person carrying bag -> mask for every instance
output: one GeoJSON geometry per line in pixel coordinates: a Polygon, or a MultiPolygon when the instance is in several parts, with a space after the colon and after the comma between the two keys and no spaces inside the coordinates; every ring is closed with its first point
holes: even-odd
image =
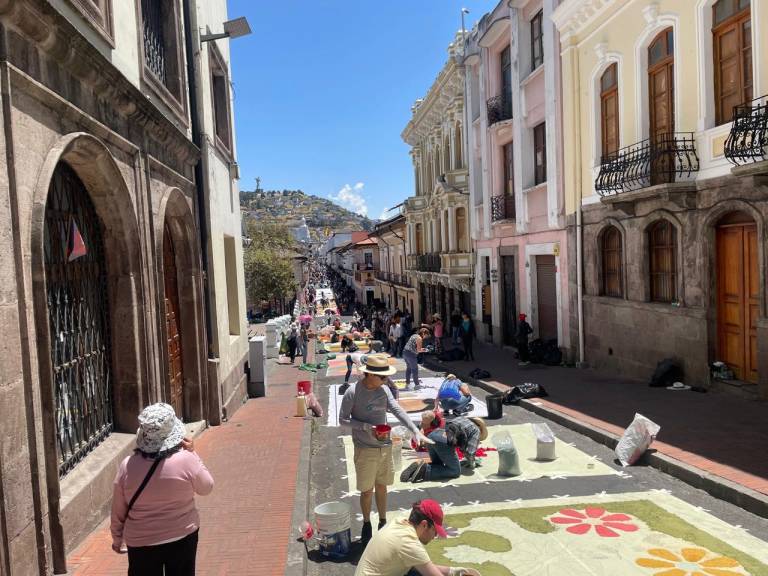
{"type": "Polygon", "coordinates": [[[194,576],[199,526],[199,515],[195,505],[195,494],[206,495],[212,491],[214,483],[212,476],[194,450],[193,442],[185,438],[185,426],[176,416],[172,406],[161,402],[147,407],[140,413],[136,441],[136,451],[121,462],[114,482],[111,521],[112,549],[118,553],[124,553],[123,542],[127,547],[129,564],[128,576],[194,576]]]}

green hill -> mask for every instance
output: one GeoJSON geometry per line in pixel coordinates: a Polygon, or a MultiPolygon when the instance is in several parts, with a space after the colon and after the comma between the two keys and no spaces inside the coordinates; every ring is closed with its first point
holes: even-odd
{"type": "Polygon", "coordinates": [[[326,232],[363,230],[372,231],[375,221],[350,211],[327,199],[307,194],[300,190],[261,191],[240,191],[240,204],[244,220],[253,219],[263,222],[283,223],[289,225],[300,222],[301,218],[305,218],[313,241],[323,241],[326,232]]]}

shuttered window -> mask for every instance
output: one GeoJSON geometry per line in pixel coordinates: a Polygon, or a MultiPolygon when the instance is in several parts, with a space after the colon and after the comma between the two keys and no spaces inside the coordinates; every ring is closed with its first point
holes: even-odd
{"type": "Polygon", "coordinates": [[[676,255],[676,229],[671,223],[665,220],[661,220],[651,226],[648,233],[650,255],[650,293],[651,301],[669,303],[677,300],[676,255]]]}
{"type": "Polygon", "coordinates": [[[623,298],[623,270],[622,241],[620,232],[616,227],[610,226],[604,232],[601,238],[601,244],[600,248],[602,268],[601,289],[601,294],[605,296],[623,298]]]}
{"type": "Polygon", "coordinates": [[[720,0],[713,5],[713,52],[714,56],[716,121],[718,125],[731,121],[734,107],[740,104],[751,101],[753,97],[751,24],[751,15],[750,0],[720,0]]]}
{"type": "Polygon", "coordinates": [[[534,128],[534,181],[535,185],[546,182],[547,178],[546,165],[546,128],[545,123],[541,123],[534,128]]]}
{"type": "Polygon", "coordinates": [[[615,152],[619,149],[619,123],[618,96],[617,65],[614,63],[604,72],[601,78],[601,125],[602,153],[604,156],[615,152]]]}

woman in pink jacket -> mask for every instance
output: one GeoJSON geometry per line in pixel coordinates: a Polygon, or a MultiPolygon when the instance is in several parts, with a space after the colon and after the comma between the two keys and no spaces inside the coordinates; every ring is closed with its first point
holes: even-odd
{"type": "Polygon", "coordinates": [[[172,407],[168,404],[158,403],[145,408],[140,415],[135,452],[120,464],[114,483],[111,519],[112,548],[115,552],[124,553],[123,542],[127,547],[129,562],[128,576],[194,576],[199,524],[199,516],[195,504],[195,494],[206,495],[212,491],[214,482],[211,475],[193,448],[193,443],[185,438],[185,426],[176,416],[172,407]]]}

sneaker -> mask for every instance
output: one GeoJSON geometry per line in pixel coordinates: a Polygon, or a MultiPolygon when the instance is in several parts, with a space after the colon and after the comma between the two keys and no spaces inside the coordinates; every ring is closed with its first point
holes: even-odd
{"type": "Polygon", "coordinates": [[[401,482],[410,482],[412,477],[414,476],[420,465],[421,461],[417,461],[410,464],[401,472],[400,479],[401,482]]]}
{"type": "Polygon", "coordinates": [[[531,363],[528,361],[523,361],[518,363],[518,366],[527,366],[531,363]]]}
{"type": "Polygon", "coordinates": [[[372,537],[372,526],[370,522],[364,522],[362,527],[360,539],[360,543],[365,547],[372,537]]]}

